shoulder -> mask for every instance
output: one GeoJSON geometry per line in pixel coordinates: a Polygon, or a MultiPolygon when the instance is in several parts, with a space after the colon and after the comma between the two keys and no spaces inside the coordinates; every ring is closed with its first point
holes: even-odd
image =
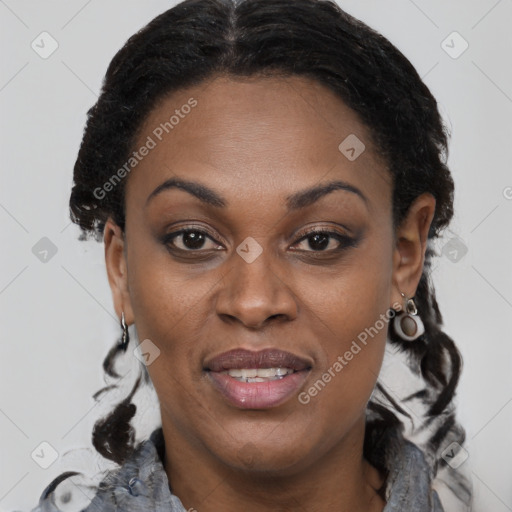
{"type": "Polygon", "coordinates": [[[395,512],[406,510],[413,510],[417,512],[444,512],[441,502],[437,493],[432,487],[432,471],[426,460],[424,453],[419,447],[410,441],[404,440],[398,454],[389,461],[389,475],[386,487],[386,498],[387,504],[383,512],[395,512]]]}
{"type": "MultiPolygon", "coordinates": [[[[123,465],[116,469],[108,472],[104,479],[100,482],[92,499],[85,508],[76,508],[77,512],[112,512],[121,510],[129,512],[152,510],[156,512],[185,512],[178,498],[171,493],[161,457],[163,446],[163,439],[161,427],[154,431],[149,438],[138,445],[123,465]]],[[[55,491],[61,482],[77,474],[76,472],[67,472],[54,479],[46,488],[41,495],[38,506],[30,512],[61,512],[56,503],[55,491]]],[[[70,510],[68,504],[65,510],[70,510]]]]}

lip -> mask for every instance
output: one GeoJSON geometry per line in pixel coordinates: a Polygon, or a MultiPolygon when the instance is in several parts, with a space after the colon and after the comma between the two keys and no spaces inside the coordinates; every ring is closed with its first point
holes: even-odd
{"type": "Polygon", "coordinates": [[[312,367],[311,361],[286,351],[270,348],[258,351],[251,351],[239,348],[225,352],[205,362],[205,370],[216,372],[233,369],[254,368],[261,368],[284,367],[299,371],[312,367]]]}
{"type": "Polygon", "coordinates": [[[243,349],[235,349],[224,353],[206,362],[204,368],[212,385],[230,404],[242,409],[265,409],[279,406],[296,394],[306,379],[312,367],[312,362],[306,359],[285,351],[271,348],[256,352],[243,349]],[[281,379],[264,382],[241,382],[222,371],[233,369],[254,368],[272,368],[274,367],[284,367],[294,369],[294,373],[287,375],[281,379]]]}

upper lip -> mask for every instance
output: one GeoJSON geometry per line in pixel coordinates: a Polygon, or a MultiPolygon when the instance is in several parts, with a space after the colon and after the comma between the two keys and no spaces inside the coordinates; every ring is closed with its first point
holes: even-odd
{"type": "Polygon", "coordinates": [[[223,353],[205,362],[205,369],[216,372],[233,369],[268,368],[282,367],[292,369],[298,371],[311,367],[311,363],[306,359],[285,351],[273,348],[257,351],[251,351],[244,349],[234,349],[223,353]]]}

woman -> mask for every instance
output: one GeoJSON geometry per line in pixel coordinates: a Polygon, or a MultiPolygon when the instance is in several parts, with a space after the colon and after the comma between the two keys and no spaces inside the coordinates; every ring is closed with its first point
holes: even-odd
{"type": "MultiPolygon", "coordinates": [[[[71,218],[87,234],[104,240],[107,274],[123,335],[104,361],[106,372],[113,376],[116,357],[139,357],[141,374],[129,396],[94,427],[93,442],[100,454],[121,466],[105,476],[87,510],[310,511],[443,511],[434,481],[444,480],[463,503],[471,500],[467,482],[441,457],[446,448],[463,444],[464,432],[456,422],[453,401],[461,367],[461,357],[452,340],[441,329],[442,319],[428,275],[434,242],[453,215],[453,182],[446,164],[447,135],[434,99],[408,60],[389,41],[327,0],[187,0],[156,18],[127,42],[110,64],[98,103],[91,109],[74,172],[74,184],[70,200],[71,218]],[[157,392],[162,424],[144,443],[134,444],[132,399],[142,380],[157,392]],[[398,357],[403,353],[422,385],[405,398],[396,395],[380,374],[387,341],[398,357]],[[129,349],[131,324],[141,346],[129,349]]],[[[68,471],[44,490],[37,511],[60,510],[54,496],[59,484],[77,473],[68,471]]]]}

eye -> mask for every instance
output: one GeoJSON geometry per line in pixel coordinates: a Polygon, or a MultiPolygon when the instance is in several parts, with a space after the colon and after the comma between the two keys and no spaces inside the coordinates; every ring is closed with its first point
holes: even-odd
{"type": "MultiPolygon", "coordinates": [[[[326,229],[320,229],[316,228],[305,231],[291,249],[302,252],[327,253],[339,252],[349,247],[355,246],[358,241],[347,235],[339,232],[326,229]],[[299,248],[302,243],[303,247],[299,248]]],[[[162,241],[171,251],[191,253],[198,252],[206,252],[214,250],[222,250],[223,246],[218,243],[208,232],[203,229],[189,227],[167,234],[162,241]]]]}
{"type": "Polygon", "coordinates": [[[192,252],[202,250],[217,250],[223,247],[215,241],[206,231],[194,228],[186,228],[166,235],[163,241],[165,245],[169,246],[172,249],[185,252],[192,252]],[[206,246],[208,241],[210,241],[210,247],[206,246]]]}
{"type": "Polygon", "coordinates": [[[307,252],[331,252],[343,250],[345,248],[355,245],[356,241],[352,238],[344,234],[335,231],[331,231],[323,229],[313,229],[307,231],[294,245],[302,243],[307,247],[305,248],[296,250],[307,252]]]}

